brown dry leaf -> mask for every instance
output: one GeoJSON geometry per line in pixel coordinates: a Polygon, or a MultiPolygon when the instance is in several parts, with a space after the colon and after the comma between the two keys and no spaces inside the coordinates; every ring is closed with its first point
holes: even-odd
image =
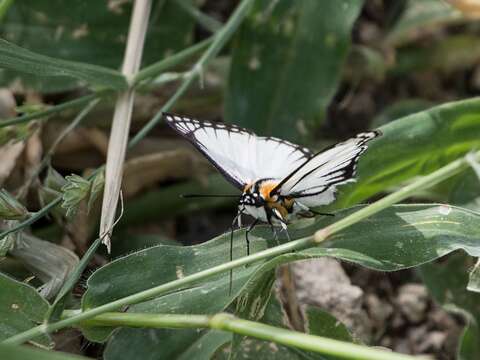
{"type": "Polygon", "coordinates": [[[25,173],[27,178],[31,176],[32,171],[36,170],[42,160],[43,151],[43,147],[41,137],[41,128],[39,127],[28,139],[26,142],[25,151],[25,173]]]}
{"type": "Polygon", "coordinates": [[[469,18],[476,19],[480,18],[480,0],[447,0],[448,4],[449,3],[460,11],[461,11],[464,16],[469,18]]]}
{"type": "MultiPolygon", "coordinates": [[[[24,142],[18,142],[14,143],[10,143],[0,147],[0,185],[3,185],[4,181],[9,177],[15,166],[19,157],[23,151],[25,144],[24,142]]],[[[15,116],[15,111],[16,103],[12,92],[8,89],[0,88],[0,118],[9,118],[15,116]]]]}
{"type": "Polygon", "coordinates": [[[10,175],[14,168],[17,163],[17,161],[24,150],[25,144],[24,142],[18,142],[14,143],[10,143],[0,148],[0,187],[10,175]]]}
{"type": "Polygon", "coordinates": [[[206,172],[209,167],[208,163],[196,153],[189,149],[179,149],[145,155],[133,158],[127,161],[124,166],[123,190],[125,198],[131,197],[143,189],[161,181],[168,179],[189,178],[206,172]]]}

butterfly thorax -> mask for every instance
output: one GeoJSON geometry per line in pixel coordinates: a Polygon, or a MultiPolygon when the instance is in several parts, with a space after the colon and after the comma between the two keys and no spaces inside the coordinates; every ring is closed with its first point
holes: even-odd
{"type": "Polygon", "coordinates": [[[265,222],[269,222],[277,220],[283,221],[287,221],[290,216],[294,213],[294,207],[295,201],[291,198],[280,195],[272,192],[278,184],[279,180],[266,178],[268,179],[261,179],[246,185],[243,190],[239,205],[240,209],[244,209],[251,216],[265,222]]]}

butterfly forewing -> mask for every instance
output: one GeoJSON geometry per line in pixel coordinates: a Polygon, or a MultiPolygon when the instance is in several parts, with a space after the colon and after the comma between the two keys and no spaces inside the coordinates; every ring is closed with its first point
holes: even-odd
{"type": "Polygon", "coordinates": [[[319,153],[309,159],[286,177],[280,183],[273,191],[284,196],[290,196],[296,198],[300,202],[309,207],[328,204],[334,200],[335,186],[354,180],[357,163],[360,156],[367,148],[366,143],[381,134],[377,131],[372,131],[359,134],[355,137],[337,144],[329,149],[319,153]]]}
{"type": "Polygon", "coordinates": [[[258,137],[251,131],[232,125],[202,121],[172,114],[163,114],[167,124],[186,138],[211,161],[214,166],[233,184],[240,189],[258,179],[272,178],[280,180],[304,163],[312,154],[309,150],[286,141],[270,137],[258,137]]]}

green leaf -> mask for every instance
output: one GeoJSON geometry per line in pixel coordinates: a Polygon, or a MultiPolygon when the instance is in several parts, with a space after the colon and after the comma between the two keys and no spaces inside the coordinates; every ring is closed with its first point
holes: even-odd
{"type": "MultiPolygon", "coordinates": [[[[12,336],[27,330],[41,323],[43,319],[43,314],[45,314],[49,307],[48,303],[37,293],[35,289],[28,285],[17,281],[1,273],[0,274],[0,315],[2,326],[0,326],[0,341],[4,340],[12,336]]],[[[44,335],[35,339],[33,342],[46,347],[51,345],[50,339],[44,335]]]]}
{"type": "Polygon", "coordinates": [[[92,85],[96,85],[108,88],[119,89],[123,89],[127,87],[127,83],[124,77],[117,71],[95,65],[63,60],[50,57],[33,52],[2,39],[0,39],[0,67],[22,73],[32,74],[37,76],[66,77],[72,77],[86,82],[92,85]]]}
{"type": "Polygon", "coordinates": [[[232,336],[231,333],[210,330],[198,331],[193,329],[185,330],[171,330],[167,329],[163,330],[151,329],[123,329],[113,334],[112,340],[108,342],[104,354],[104,360],[115,360],[139,358],[147,360],[157,360],[166,359],[187,360],[191,359],[200,360],[209,360],[214,352],[221,346],[230,340],[232,336]]]}
{"type": "Polygon", "coordinates": [[[326,337],[342,341],[353,342],[353,338],[346,326],[333,316],[327,312],[321,309],[312,306],[308,306],[306,310],[306,317],[308,333],[324,337],[326,337]]]}
{"type": "Polygon", "coordinates": [[[48,351],[25,346],[14,346],[10,345],[0,344],[0,358],[4,359],[13,360],[33,360],[31,359],[40,360],[86,360],[90,358],[77,355],[54,351],[48,351]]]}
{"type": "Polygon", "coordinates": [[[4,189],[0,189],[0,218],[4,220],[24,220],[28,215],[28,211],[23,205],[4,189]]]}
{"type": "MultiPolygon", "coordinates": [[[[335,235],[323,246],[280,256],[261,264],[235,270],[232,296],[228,296],[229,274],[219,275],[204,283],[128,307],[128,311],[167,313],[196,313],[211,314],[225,309],[238,294],[249,291],[258,284],[258,280],[281,264],[292,261],[325,256],[331,256],[382,271],[393,271],[419,265],[436,259],[457,249],[463,249],[477,257],[480,253],[480,229],[475,225],[480,219],[480,214],[452,206],[430,204],[426,205],[398,205],[387,209],[335,235]]],[[[159,246],[137,252],[114,261],[95,272],[88,281],[88,288],[82,301],[85,310],[140,291],[225,262],[229,259],[229,237],[227,233],[204,244],[189,247],[159,246]]],[[[292,239],[303,238],[361,208],[357,206],[337,213],[334,219],[327,217],[305,220],[292,225],[289,230],[292,239]]],[[[147,342],[154,338],[134,329],[115,332],[109,344],[112,348],[121,346],[125,352],[140,338],[147,342]],[[122,335],[127,331],[130,336],[122,335]]],[[[251,234],[251,253],[266,249],[268,240],[273,237],[268,226],[259,226],[251,234]]],[[[234,233],[234,258],[245,255],[245,231],[241,230],[234,233]]],[[[84,329],[91,340],[103,341],[110,331],[94,332],[94,328],[84,329]]],[[[284,235],[280,240],[287,241],[284,235]]]]}
{"type": "Polygon", "coordinates": [[[420,175],[425,175],[433,171],[473,149],[480,146],[480,120],[480,98],[449,103],[416,113],[390,123],[380,128],[383,135],[370,144],[368,150],[360,159],[356,183],[340,187],[339,199],[330,207],[337,208],[343,208],[359,202],[402,182],[420,175]]]}
{"type": "MultiPolygon", "coordinates": [[[[189,247],[161,245],[137,252],[114,261],[95,272],[88,280],[88,288],[82,299],[82,308],[88,309],[166,282],[221,264],[229,260],[230,255],[229,242],[229,236],[222,236],[203,244],[189,247]]],[[[234,271],[234,277],[232,285],[232,293],[229,295],[229,277],[221,275],[197,286],[180,291],[142,303],[130,306],[128,311],[137,312],[193,313],[202,313],[213,314],[224,310],[230,303],[257,266],[251,266],[234,271]]],[[[86,328],[84,332],[92,341],[104,341],[110,330],[86,328]]],[[[238,235],[233,250],[234,258],[245,255],[245,239],[239,240],[238,235]]],[[[111,341],[115,342],[115,346],[131,346],[122,341],[118,345],[115,340],[122,332],[127,331],[141,335],[137,329],[125,329],[114,335],[111,341]]],[[[251,247],[253,252],[266,247],[261,241],[251,247]]],[[[133,340],[136,336],[131,335],[125,337],[133,340]]],[[[150,337],[144,340],[149,341],[150,337]]]]}
{"type": "Polygon", "coordinates": [[[480,358],[480,334],[479,330],[480,318],[480,294],[468,291],[466,288],[468,281],[468,270],[473,260],[464,254],[459,253],[451,256],[444,262],[426,264],[419,268],[422,279],[435,299],[448,310],[464,315],[468,323],[461,338],[459,348],[459,359],[466,360],[474,360],[480,358]]]}
{"type": "Polygon", "coordinates": [[[55,244],[51,242],[42,240],[26,233],[21,232],[16,234],[15,247],[10,251],[10,255],[19,260],[28,268],[29,268],[36,277],[44,283],[38,290],[41,295],[46,299],[50,299],[57,295],[63,284],[70,275],[79,261],[77,255],[65,247],[55,244]]]}
{"type": "Polygon", "coordinates": [[[445,25],[465,20],[460,12],[446,2],[437,0],[424,0],[420,1],[412,0],[408,0],[407,7],[400,19],[396,22],[395,26],[388,35],[387,40],[388,44],[397,45],[406,42],[429,30],[445,25]]]}
{"type": "MultiPolygon", "coordinates": [[[[76,213],[80,204],[83,200],[87,200],[87,206],[89,211],[97,198],[102,191],[105,183],[104,171],[100,171],[88,180],[80,176],[73,174],[65,178],[66,182],[61,189],[63,193],[61,207],[66,209],[66,215],[69,219],[76,213]]],[[[48,195],[48,193],[44,191],[44,195],[48,195]]]]}
{"type": "MultiPolygon", "coordinates": [[[[14,3],[0,25],[2,37],[33,52],[43,54],[50,57],[98,65],[112,69],[119,69],[122,63],[132,10],[132,1],[97,1],[69,0],[67,5],[64,0],[40,1],[36,0],[22,0],[14,3]]],[[[191,44],[194,20],[180,8],[175,0],[152,2],[152,8],[142,61],[143,65],[148,65],[191,44]]],[[[79,85],[77,80],[66,78],[50,78],[46,79],[30,76],[20,76],[26,87],[38,88],[49,92],[66,90],[79,85]]],[[[18,77],[18,74],[8,71],[0,81],[5,84],[18,77]]]]}
{"type": "Polygon", "coordinates": [[[61,189],[63,193],[62,198],[62,208],[66,209],[66,217],[71,218],[75,215],[82,200],[86,199],[90,193],[91,183],[87,180],[75,174],[73,174],[65,177],[67,182],[61,189]]]}
{"type": "Polygon", "coordinates": [[[69,299],[72,290],[84,272],[88,264],[95,253],[97,249],[101,243],[101,238],[97,238],[90,246],[76,266],[71,272],[69,276],[63,284],[56,297],[52,305],[46,313],[45,316],[45,322],[49,323],[50,322],[59,320],[64,309],[67,301],[69,299]]]}
{"type": "Polygon", "coordinates": [[[362,0],[299,0],[295,1],[282,0],[273,2],[255,1],[253,10],[240,29],[234,45],[225,109],[225,119],[256,131],[261,134],[278,136],[293,139],[306,135],[310,129],[317,127],[324,119],[327,107],[336,90],[342,70],[342,66],[349,49],[351,28],[363,4],[362,0]]]}

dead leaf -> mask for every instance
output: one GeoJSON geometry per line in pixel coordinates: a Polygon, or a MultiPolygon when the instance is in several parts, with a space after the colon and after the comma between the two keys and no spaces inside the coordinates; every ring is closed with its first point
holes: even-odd
{"type": "Polygon", "coordinates": [[[480,18],[480,0],[447,0],[447,2],[460,11],[461,11],[464,16],[472,19],[476,19],[480,18]]]}
{"type": "Polygon", "coordinates": [[[169,179],[190,178],[206,172],[210,167],[206,161],[195,152],[189,149],[174,150],[150,154],[132,158],[125,163],[123,184],[122,188],[124,193],[125,198],[129,198],[140,191],[157,183],[169,179]]]}

